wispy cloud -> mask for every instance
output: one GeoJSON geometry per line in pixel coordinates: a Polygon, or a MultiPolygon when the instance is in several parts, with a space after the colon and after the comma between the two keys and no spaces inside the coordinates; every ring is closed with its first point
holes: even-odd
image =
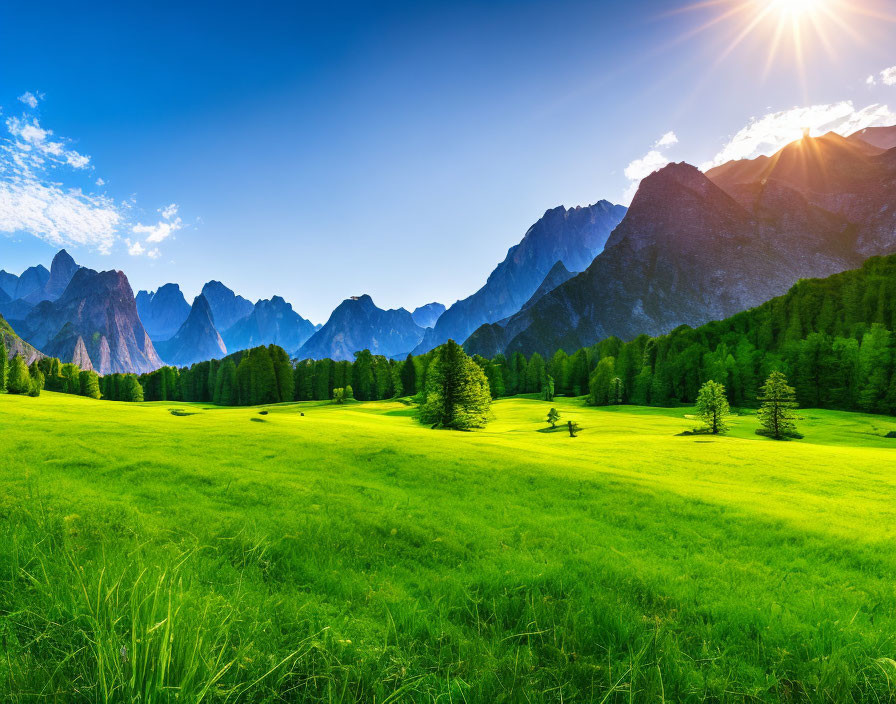
{"type": "Polygon", "coordinates": [[[175,203],[158,210],[162,218],[154,225],[145,225],[141,223],[136,224],[131,228],[132,234],[146,235],[145,242],[150,243],[159,243],[165,240],[175,232],[183,228],[183,223],[181,219],[178,215],[178,207],[175,203]]]}
{"type": "Polygon", "coordinates": [[[857,110],[850,100],[832,104],[823,104],[770,113],[758,118],[754,118],[731,138],[712,160],[702,164],[700,168],[704,170],[732,160],[754,158],[761,155],[770,156],[792,141],[799,139],[807,129],[812,136],[819,136],[831,131],[844,136],[868,127],[896,124],[896,113],[891,112],[886,105],[873,104],[857,110]]]}
{"type": "Polygon", "coordinates": [[[654,143],[653,147],[643,156],[630,162],[624,170],[625,177],[629,179],[630,183],[623,196],[623,202],[628,205],[633,198],[642,179],[669,163],[670,159],[661,151],[678,143],[678,137],[672,130],[664,134],[654,143]]]}
{"type": "Polygon", "coordinates": [[[18,100],[33,109],[37,107],[39,100],[44,96],[41,94],[36,95],[29,91],[18,97],[18,100]]]}
{"type": "MultiPolygon", "coordinates": [[[[78,172],[93,173],[91,158],[73,148],[71,140],[55,135],[53,131],[43,126],[39,118],[27,113],[5,119],[6,136],[0,134],[0,234],[28,233],[58,246],[86,246],[107,255],[120,239],[120,233],[129,229],[135,234],[147,235],[143,241],[123,241],[130,254],[159,258],[159,249],[148,245],[161,242],[183,226],[175,204],[159,209],[161,217],[157,225],[130,225],[133,203],[119,203],[106,195],[83,190],[82,186],[89,188],[105,186],[105,180],[91,175],[92,184],[88,186],[78,172]]],[[[33,110],[43,98],[43,94],[27,92],[17,99],[33,110]]]]}

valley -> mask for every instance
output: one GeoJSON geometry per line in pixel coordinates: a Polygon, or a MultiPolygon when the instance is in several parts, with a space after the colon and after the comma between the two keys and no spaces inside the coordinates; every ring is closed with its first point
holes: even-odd
{"type": "Polygon", "coordinates": [[[0,395],[0,595],[6,666],[0,668],[0,693],[15,700],[155,701],[178,691],[181,701],[293,700],[362,701],[743,701],[748,700],[865,701],[893,695],[892,535],[896,479],[892,475],[894,417],[809,409],[798,411],[804,440],[778,443],[755,435],[755,415],[734,416],[728,437],[680,436],[695,426],[691,408],[588,407],[583,398],[497,400],[487,429],[473,433],[433,432],[416,421],[413,408],[397,400],[343,405],[313,402],[233,409],[179,402],[119,403],[45,392],[38,398],[0,395]],[[544,421],[551,405],[582,429],[575,439],[544,421]]]}

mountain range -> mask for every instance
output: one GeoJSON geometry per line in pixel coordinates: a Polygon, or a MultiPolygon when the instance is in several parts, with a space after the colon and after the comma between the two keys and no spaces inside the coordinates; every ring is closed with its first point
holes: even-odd
{"type": "Polygon", "coordinates": [[[190,306],[176,283],[133,295],[124,273],[83,269],[62,249],[49,267],[32,266],[18,276],[0,270],[0,311],[25,342],[44,352],[98,371],[148,371],[164,363],[183,365],[259,345],[278,344],[294,357],[350,359],[362,348],[391,357],[423,353],[451,338],[462,342],[470,353],[570,351],[613,335],[628,340],[640,334],[661,335],[680,325],[697,325],[747,309],[786,291],[799,278],[824,276],[855,267],[871,255],[896,252],[896,127],[866,129],[845,138],[832,133],[793,142],[773,155],[730,162],[703,172],[685,163],[671,164],[643,179],[629,209],[603,201],[584,207],[550,209],[513,245],[479,290],[449,307],[433,302],[413,310],[378,308],[368,294],[343,300],[323,326],[314,326],[279,295],[252,303],[217,280],[209,281],[190,306]]]}
{"type": "Polygon", "coordinates": [[[583,271],[603,248],[611,232],[622,219],[626,211],[624,207],[603,200],[593,205],[568,209],[562,206],[548,210],[525,234],[521,242],[509,249],[505,258],[492,272],[483,287],[470,296],[453,304],[439,317],[432,330],[428,331],[413,353],[418,354],[426,352],[450,339],[460,342],[464,340],[481,325],[498,321],[517,312],[537,290],[558,260],[570,271],[583,271]]]}
{"type": "Polygon", "coordinates": [[[384,310],[377,307],[370,296],[366,295],[354,296],[342,302],[333,312],[325,325],[316,332],[297,352],[298,359],[317,359],[327,357],[336,361],[353,360],[355,351],[368,349],[373,353],[389,357],[404,356],[420,342],[426,329],[415,323],[411,313],[404,308],[384,310]]]}
{"type": "MultiPolygon", "coordinates": [[[[557,349],[574,350],[613,335],[628,340],[639,334],[660,335],[682,324],[697,325],[747,309],[784,292],[801,277],[822,277],[857,266],[870,255],[896,252],[896,149],[885,150],[860,139],[832,134],[796,141],[770,157],[730,163],[704,173],[687,164],[670,164],[643,180],[625,217],[590,266],[509,319],[481,327],[464,344],[468,351],[485,355],[517,351],[551,353],[557,349]]],[[[887,137],[885,133],[872,133],[878,142],[887,137]]]]}

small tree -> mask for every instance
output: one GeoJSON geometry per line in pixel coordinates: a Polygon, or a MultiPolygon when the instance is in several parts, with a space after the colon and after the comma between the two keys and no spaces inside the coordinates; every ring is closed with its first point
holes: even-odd
{"type": "Polygon", "coordinates": [[[579,425],[575,422],[570,420],[568,423],[568,430],[570,437],[576,437],[579,430],[579,425]]]}
{"type": "Polygon", "coordinates": [[[770,374],[765,383],[761,388],[758,398],[762,403],[757,413],[762,427],[757,433],[779,440],[789,437],[800,437],[796,430],[794,410],[797,406],[795,399],[795,390],[787,384],[786,377],[780,371],[775,371],[770,374]]]}
{"type": "Polygon", "coordinates": [[[553,377],[550,375],[546,375],[542,388],[542,396],[543,400],[548,401],[552,401],[554,398],[555,386],[553,377]]]}
{"type": "Polygon", "coordinates": [[[344,400],[354,400],[354,395],[353,390],[351,385],[346,385],[344,388],[344,400]]]}
{"type": "Polygon", "coordinates": [[[28,394],[32,389],[32,382],[28,368],[21,356],[17,355],[10,360],[7,382],[7,391],[11,394],[28,394]]]}
{"type": "Polygon", "coordinates": [[[0,330],[0,393],[5,392],[7,387],[7,372],[9,364],[7,348],[5,344],[5,339],[2,330],[0,330]]]}
{"type": "Polygon", "coordinates": [[[345,393],[345,388],[334,388],[333,393],[332,403],[337,404],[343,404],[346,398],[345,393]]]}
{"type": "Polygon", "coordinates": [[[547,415],[547,422],[551,424],[552,428],[556,428],[556,423],[558,419],[559,421],[560,416],[559,412],[553,406],[549,411],[547,415]]]}
{"type": "Polygon", "coordinates": [[[610,382],[608,400],[611,405],[621,405],[623,398],[623,386],[620,377],[616,376],[610,382]]]}
{"type": "Polygon", "coordinates": [[[728,429],[725,419],[730,413],[729,403],[728,403],[724,386],[717,382],[710,380],[703,384],[698,393],[696,401],[696,413],[701,420],[713,434],[725,433],[728,429]]]}
{"type": "Polygon", "coordinates": [[[491,398],[488,381],[481,367],[466,354],[461,346],[450,340],[438,349],[438,353],[426,372],[425,381],[425,398],[420,407],[419,416],[421,422],[437,427],[465,430],[473,428],[484,427],[488,420],[491,398]]]}

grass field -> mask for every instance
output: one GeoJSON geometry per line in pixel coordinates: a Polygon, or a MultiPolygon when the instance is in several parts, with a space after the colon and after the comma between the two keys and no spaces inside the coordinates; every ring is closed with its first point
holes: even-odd
{"type": "Polygon", "coordinates": [[[735,417],[729,437],[678,436],[694,426],[685,409],[587,408],[580,399],[499,401],[487,430],[469,433],[430,430],[415,422],[412,409],[394,401],[340,407],[310,403],[233,410],[183,403],[124,404],[46,393],[36,399],[0,395],[0,702],[324,701],[329,702],[879,702],[896,700],[896,443],[882,435],[896,428],[895,418],[812,410],[802,411],[804,440],[779,443],[756,436],[754,416],[735,417]],[[550,404],[583,428],[579,436],[543,431],[550,404]]]}

